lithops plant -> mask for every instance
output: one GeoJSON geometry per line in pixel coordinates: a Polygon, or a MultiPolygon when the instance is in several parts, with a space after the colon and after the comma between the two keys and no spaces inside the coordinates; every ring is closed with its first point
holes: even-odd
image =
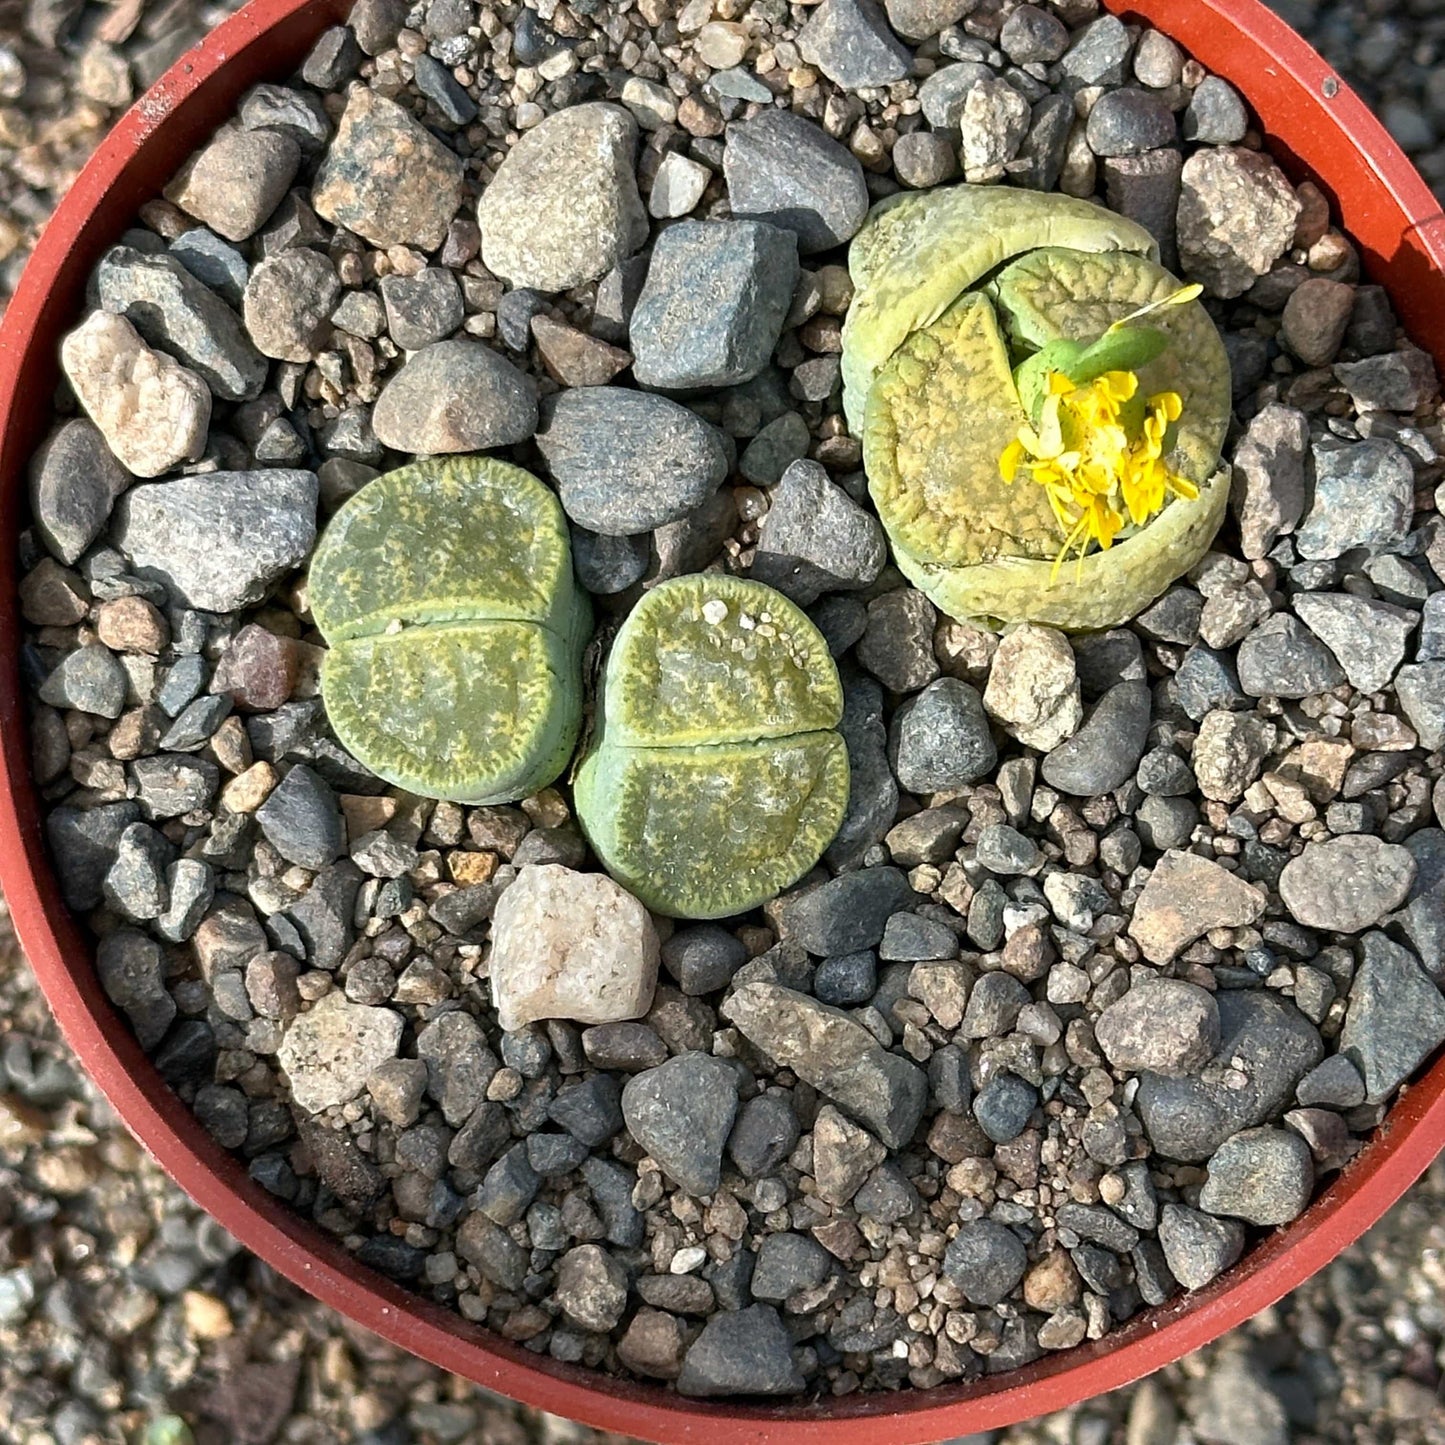
{"type": "Polygon", "coordinates": [[[836,728],[843,712],[840,679],[823,638],[805,615],[781,594],[758,582],[710,573],[668,580],[648,593],[628,616],[614,640],[599,692],[592,736],[575,780],[576,814],[605,868],[657,914],[706,920],[745,912],[791,885],[815,864],[843,821],[850,789],[847,750],[836,728]]]}
{"type": "Polygon", "coordinates": [[[566,522],[553,492],[522,468],[487,458],[467,456],[426,461],[391,472],[367,484],[335,514],[313,556],[309,586],[313,619],[329,645],[322,676],[322,694],[336,736],[355,757],[388,782],[425,796],[481,805],[519,800],[557,779],[573,753],[581,721],[581,654],[590,631],[590,605],[574,581],[566,522]]]}
{"type": "Polygon", "coordinates": [[[857,291],[844,331],[845,409],[863,444],[870,490],[901,570],[949,616],[994,626],[1027,620],[1079,631],[1115,626],[1140,612],[1205,554],[1225,515],[1230,477],[1218,466],[1231,408],[1230,368],[1222,340],[1196,296],[1161,267],[1149,233],[1088,201],[1005,188],[963,185],[884,201],[854,241],[849,259],[857,291]]]}

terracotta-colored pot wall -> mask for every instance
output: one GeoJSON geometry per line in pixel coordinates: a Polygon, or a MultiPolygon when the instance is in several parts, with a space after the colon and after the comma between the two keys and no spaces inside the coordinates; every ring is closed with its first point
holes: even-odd
{"type": "MultiPolygon", "coordinates": [[[[598,1427],[662,1442],[912,1445],[1014,1423],[1121,1386],[1201,1346],[1272,1303],[1334,1257],[1394,1203],[1445,1143],[1445,1060],[1408,1091],[1370,1145],[1297,1222],[1255,1249],[1240,1266],[1202,1292],[1141,1316],[1099,1343],[1045,1359],[1021,1372],[968,1386],[793,1406],[690,1402],[662,1389],[621,1382],[536,1357],[360,1268],[339,1246],[250,1181],[167,1089],[97,985],[90,943],[64,908],[45,857],[38,800],[30,779],[20,675],[15,536],[23,523],[26,462],[47,426],[59,335],[79,316],[86,277],[102,252],[250,84],[289,73],[317,34],[346,13],[345,0],[254,0],[186,57],[125,117],[89,163],[42,237],[0,330],[0,879],[22,942],[70,1044],[127,1124],[182,1187],[257,1254],[309,1292],[396,1343],[496,1391],[598,1427]]],[[[1311,175],[1331,194],[1374,279],[1385,284],[1414,335],[1445,365],[1445,220],[1427,188],[1373,117],[1303,42],[1254,0],[1106,0],[1112,10],[1154,23],[1239,87],[1266,123],[1271,149],[1298,176],[1311,175]]]]}

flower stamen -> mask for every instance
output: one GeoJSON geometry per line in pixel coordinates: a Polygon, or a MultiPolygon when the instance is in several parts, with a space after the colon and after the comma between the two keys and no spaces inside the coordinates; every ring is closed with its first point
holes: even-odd
{"type": "MultiPolygon", "coordinates": [[[[1054,577],[1065,559],[1076,550],[1080,566],[1092,545],[1107,552],[1125,526],[1142,527],[1165,506],[1172,495],[1193,501],[1200,494],[1192,482],[1170,470],[1164,458],[1169,429],[1182,415],[1182,398],[1169,391],[1139,400],[1139,377],[1131,371],[1110,371],[1081,386],[1059,371],[1050,371],[1037,426],[1025,424],[999,457],[1000,474],[1010,485],[1026,470],[1034,483],[1043,487],[1065,540],[1054,564],[1054,577]]],[[[1157,305],[1178,304],[1174,296],[1157,305]]]]}

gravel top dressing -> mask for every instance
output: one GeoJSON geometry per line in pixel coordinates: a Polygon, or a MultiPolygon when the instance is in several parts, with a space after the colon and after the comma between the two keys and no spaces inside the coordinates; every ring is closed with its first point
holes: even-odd
{"type": "Polygon", "coordinates": [[[175,1092],[263,1184],[376,1268],[536,1352],[708,1396],[827,1396],[979,1378],[1076,1345],[1217,1277],[1348,1162],[1445,1035],[1445,576],[1439,384],[1312,185],[1292,186],[1264,151],[1240,97],[1161,36],[1102,14],[1094,0],[842,0],[501,6],[361,0],[287,84],[258,85],[101,262],[61,357],[69,388],[31,474],[32,523],[21,539],[34,766],[65,901],[92,926],[100,979],[175,1092]]]}

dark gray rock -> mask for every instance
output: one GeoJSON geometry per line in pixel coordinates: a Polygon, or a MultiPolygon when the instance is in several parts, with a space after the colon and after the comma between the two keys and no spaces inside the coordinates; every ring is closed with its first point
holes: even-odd
{"type": "Polygon", "coordinates": [[[933,648],[933,637],[937,619],[936,608],[919,589],[905,588],[886,593],[869,604],[867,629],[857,648],[858,661],[891,691],[898,693],[916,692],[938,677],[940,670],[933,648]]]}
{"type": "Polygon", "coordinates": [[[1415,730],[1423,747],[1433,751],[1445,746],[1445,663],[1426,662],[1400,667],[1395,680],[1395,685],[1401,708],[1410,724],[1415,730]]]}
{"type": "Polygon", "coordinates": [[[888,1148],[903,1148],[909,1143],[923,1113],[927,1097],[927,1077],[911,1061],[885,1050],[868,1030],[848,1015],[792,990],[767,982],[750,982],[737,989],[723,1004],[720,1012],[756,1046],[866,1125],[888,1148]]]}
{"type": "Polygon", "coordinates": [[[1028,989],[1019,980],[1008,973],[996,971],[985,974],[977,980],[969,994],[959,1033],[964,1040],[979,1040],[1003,1036],[1012,1030],[1020,1012],[1031,1001],[1028,989]]]}
{"type": "Polygon", "coordinates": [[[822,1283],[830,1271],[831,1258],[825,1249],[813,1239],[803,1234],[785,1232],[766,1236],[758,1250],[751,1286],[754,1299],[779,1304],[800,1291],[813,1288],[822,1283]]]}
{"type": "Polygon", "coordinates": [[[1003,1144],[1018,1137],[1026,1127],[1039,1101],[1036,1088],[1016,1074],[1004,1072],[987,1081],[974,1097],[972,1111],[980,1128],[996,1144],[1003,1144]]]}
{"type": "Polygon", "coordinates": [[[1403,844],[1416,862],[1415,880],[1401,909],[1387,921],[1400,930],[1406,943],[1413,949],[1428,974],[1438,982],[1445,978],[1445,832],[1438,828],[1425,828],[1411,835],[1403,844]]]}
{"type": "Polygon", "coordinates": [[[305,154],[313,154],[324,148],[331,135],[331,126],[320,97],[311,92],[275,84],[263,83],[252,87],[240,101],[241,123],[249,130],[275,130],[289,136],[305,154]]]}
{"type": "Polygon", "coordinates": [[[1073,796],[1090,797],[1108,793],[1120,787],[1133,775],[1145,747],[1152,711],[1150,690],[1144,682],[1121,682],[1106,694],[1078,732],[1044,757],[1040,773],[1049,785],[1073,796]]]}
{"type": "Polygon", "coordinates": [[[1238,1260],[1243,1251],[1245,1236],[1244,1226],[1236,1221],[1215,1218],[1187,1206],[1171,1203],[1164,1206],[1160,1218],[1158,1235],[1169,1270],[1186,1289],[1194,1290],[1202,1288],[1238,1260]]]}
{"type": "Polygon", "coordinates": [[[100,642],[90,642],[66,654],[40,686],[39,695],[41,701],[59,709],[73,709],[111,719],[118,718],[125,705],[128,682],[125,670],[114,653],[100,642]]]}
{"type": "Polygon", "coordinates": [[[701,995],[724,988],[736,972],[748,959],[747,949],[736,936],[715,923],[700,923],[678,928],[662,946],[661,958],[663,965],[674,978],[685,995],[701,995]]]}
{"type": "Polygon", "coordinates": [[[104,310],[126,316],[145,340],[199,374],[216,396],[232,402],[258,397],[266,382],[269,364],[247,337],[237,313],[175,258],[167,254],[148,255],[120,245],[107,252],[96,270],[98,297],[104,310]]]}
{"type": "Polygon", "coordinates": [[[1213,710],[1239,710],[1249,706],[1249,698],[1243,693],[1233,657],[1200,644],[1189,648],[1174,677],[1174,690],[1182,709],[1194,722],[1199,722],[1213,710]]]}
{"type": "Polygon", "coordinates": [[[778,905],[779,924],[784,937],[793,940],[816,957],[831,957],[873,947],[881,940],[888,918],[916,898],[903,873],[892,867],[877,867],[847,873],[818,886],[784,898],[778,905]]]}
{"type": "Polygon", "coordinates": [[[1216,76],[1207,76],[1195,90],[1183,120],[1183,135],[1186,140],[1206,145],[1234,145],[1244,140],[1249,126],[1248,114],[1239,93],[1226,81],[1216,76]]]}
{"type": "Polygon", "coordinates": [[[128,827],[140,818],[140,809],[136,803],[128,801],[106,804],[85,810],[64,806],[55,809],[46,816],[46,834],[52,860],[57,870],[63,899],[72,910],[82,913],[97,907],[102,901],[104,879],[115,860],[121,839],[128,827]]]}
{"type": "Polygon", "coordinates": [[[573,565],[581,585],[594,595],[609,596],[625,591],[644,577],[651,563],[651,538],[644,534],[629,536],[605,536],[574,526],[571,531],[573,565]]]}
{"type": "Polygon", "coordinates": [[[63,422],[34,457],[30,471],[30,500],[37,531],[52,554],[66,564],[76,563],[103,530],[117,498],[131,485],[132,477],[109,450],[99,429],[85,418],[63,422]]]}
{"type": "Polygon", "coordinates": [[[1241,690],[1250,696],[1297,699],[1332,690],[1345,681],[1345,674],[1329,649],[1297,617],[1278,613],[1256,627],[1238,647],[1238,665],[1241,690]]]}
{"type": "Polygon", "coordinates": [[[1126,78],[1128,61],[1133,47],[1133,40],[1124,24],[1116,16],[1106,15],[1075,33],[1072,45],[1060,61],[1062,90],[1071,95],[1081,89],[1101,85],[1121,85],[1126,78]]]}
{"type": "Polygon", "coordinates": [[[1261,1124],[1278,1113],[1304,1075],[1320,1061],[1324,1048],[1318,1031],[1291,1003],[1257,992],[1222,991],[1216,997],[1220,1018],[1220,1046],[1214,1060],[1198,1078],[1174,1079],[1151,1073],[1141,1074],[1137,1100],[1138,1111],[1155,1150],[1166,1157],[1192,1163],[1206,1159],[1232,1134],[1261,1124]],[[1234,1089],[1227,1081],[1211,1082],[1217,1064],[1218,1076],[1236,1068],[1246,1082],[1234,1089]]]}
{"type": "Polygon", "coordinates": [[[1365,1102],[1366,1090],[1359,1071],[1345,1054],[1335,1054],[1328,1057],[1301,1080],[1296,1090],[1296,1102],[1304,1108],[1319,1106],[1337,1109],[1351,1109],[1365,1102]]]}
{"type": "Polygon", "coordinates": [[[925,794],[964,786],[990,774],[997,763],[997,751],[979,691],[956,678],[938,678],[898,710],[891,732],[890,757],[901,786],[912,793],[925,794]]]}
{"type": "Polygon", "coordinates": [[[101,940],[97,949],[96,966],[101,985],[107,996],[127,1017],[143,1049],[153,1050],[165,1035],[177,1013],[176,1005],[165,988],[165,964],[160,946],[144,934],[132,929],[120,929],[101,940]]]}
{"type": "Polygon", "coordinates": [[[1197,786],[1192,769],[1187,761],[1168,748],[1157,748],[1142,757],[1135,778],[1141,791],[1148,795],[1171,798],[1188,796],[1197,786]]]}
{"type": "Polygon", "coordinates": [[[794,463],[805,457],[811,442],[811,434],[805,419],[797,411],[787,411],[769,422],[753,437],[741,456],[738,469],[746,479],[758,486],[771,487],[776,485],[794,463]]]}
{"type": "Polygon", "coordinates": [[[796,235],[760,221],[688,221],[667,228],[658,239],[630,329],[635,358],[634,374],[640,384],[669,390],[727,386],[752,379],[768,364],[789,310],[798,275],[796,235]]]}
{"type": "Polygon", "coordinates": [[[999,876],[1015,876],[1030,873],[1043,864],[1043,854],[1034,841],[1008,824],[992,824],[981,832],[976,843],[975,856],[980,866],[999,876]]]}
{"type": "Polygon", "coordinates": [[[424,52],[414,59],[414,79],[418,90],[430,100],[440,114],[454,127],[467,126],[477,115],[478,107],[467,92],[444,66],[432,56],[424,52]]]}
{"type": "Polygon", "coordinates": [[[315,542],[318,483],[314,472],[276,468],[252,472],[220,471],[134,487],[119,501],[112,530],[113,543],[128,556],[136,573],[162,581],[182,603],[206,611],[227,612],[261,601],[274,582],[306,561],[315,542]]]}
{"type": "Polygon", "coordinates": [[[1004,22],[999,38],[999,46],[1012,62],[1020,66],[1035,62],[1048,65],[1058,61],[1067,50],[1070,38],[1068,28],[1059,17],[1036,5],[1024,4],[1015,9],[1004,22]]]}
{"type": "Polygon", "coordinates": [[[878,957],[885,962],[912,962],[945,960],[957,957],[959,948],[957,936],[947,925],[937,920],[908,912],[898,912],[889,917],[878,951],[878,957]]]}
{"type": "Polygon", "coordinates": [[[1127,86],[1101,96],[1089,114],[1086,133],[1088,144],[1095,154],[1104,157],[1132,156],[1173,145],[1179,136],[1174,115],[1164,98],[1152,91],[1127,86]]]}
{"type": "Polygon", "coordinates": [[[1183,156],[1177,149],[1167,147],[1139,153],[1106,158],[1102,168],[1109,208],[1142,226],[1153,235],[1160,248],[1161,261],[1171,269],[1178,269],[1177,217],[1182,185],[1183,156]]]}
{"type": "Polygon", "coordinates": [[[1028,131],[1014,160],[1009,167],[1014,184],[1031,189],[1051,191],[1056,188],[1067,158],[1069,137],[1076,117],[1072,101],[1066,96],[1050,94],[1043,97],[1033,107],[1028,131]]]}
{"type": "Polygon", "coordinates": [[[789,111],[771,108],[727,128],[724,169],[732,215],[761,220],[796,233],[800,254],[823,251],[847,242],[860,228],[870,203],[861,165],[853,154],[814,123],[789,111]]]}
{"type": "Polygon", "coordinates": [[[866,1003],[877,990],[877,957],[872,950],[860,950],[855,952],[823,960],[816,970],[813,981],[813,993],[822,1003],[844,1008],[866,1003]]]}
{"type": "Polygon", "coordinates": [[[793,1395],[804,1388],[804,1380],[792,1362],[791,1339],[774,1307],[759,1304],[714,1315],[687,1351],[677,1383],[678,1393],[692,1397],[775,1396],[793,1395]]]}
{"type": "Polygon", "coordinates": [[[882,86],[907,77],[914,63],[910,51],[892,33],[880,8],[871,0],[825,0],[812,13],[798,35],[798,48],[805,62],[818,67],[832,82],[845,89],[882,86]]]}
{"type": "Polygon", "coordinates": [[[251,269],[242,252],[205,227],[194,227],[184,232],[171,243],[169,251],[195,278],[212,289],[233,306],[240,306],[251,269]]]}
{"type": "Polygon", "coordinates": [[[1386,549],[1397,546],[1407,536],[1414,511],[1414,471],[1408,455],[1396,443],[1379,437],[1347,446],[1314,449],[1315,487],[1313,502],[1294,540],[1300,556],[1308,561],[1331,560],[1359,547],[1386,549]]]}
{"type": "Polygon", "coordinates": [[[175,854],[174,845],[161,833],[144,823],[136,822],[126,828],[119,841],[115,860],[106,874],[103,887],[107,901],[124,917],[133,921],[153,920],[165,911],[169,898],[165,873],[175,854]]]}
{"type": "Polygon", "coordinates": [[[1199,1196],[1200,1208],[1212,1214],[1241,1218],[1252,1224],[1265,1227],[1286,1224],[1296,1218],[1310,1202],[1315,1180],[1314,1164],[1308,1144],[1296,1133],[1276,1128],[1257,1128],[1240,1132],[1224,1142],[1207,1163],[1208,1178],[1199,1196]]]}
{"type": "Polygon", "coordinates": [[[622,1091],[622,1108],[629,1132],[678,1186],[693,1196],[711,1195],[718,1189],[723,1151],[737,1113],[738,1074],[723,1061],[692,1050],[631,1078],[622,1091]]]}
{"type": "Polygon", "coordinates": [[[801,1133],[798,1120],[787,1100],[776,1094],[761,1094],[743,1103],[727,1143],[727,1152],[745,1178],[756,1179],[770,1175],[793,1152],[801,1133]]]}
{"type": "Polygon", "coordinates": [[[448,1124],[455,1128],[462,1126],[485,1100],[487,1086],[501,1065],[475,1019],[470,1014],[455,1011],[438,1015],[416,1034],[417,1055],[427,1066],[427,1094],[436,1102],[448,1124]]]}
{"type": "Polygon", "coordinates": [[[1341,1052],[1355,1064],[1363,1078],[1369,1103],[1384,1102],[1445,1039],[1445,999],[1411,952],[1377,932],[1370,932],[1360,942],[1361,959],[1350,990],[1348,1009],[1340,1040],[1341,1052]]]}
{"type": "Polygon", "coordinates": [[[1439,384],[1434,363],[1430,356],[1417,348],[1411,348],[1336,366],[1335,375],[1350,395],[1352,401],[1361,411],[1382,410],[1412,413],[1439,394],[1439,384]]]}
{"type": "Polygon", "coordinates": [[[642,1213],[632,1204],[632,1194],[638,1183],[634,1172],[613,1161],[592,1156],[583,1162],[581,1172],[605,1229],[608,1241],[622,1248],[633,1249],[640,1247],[645,1236],[645,1223],[642,1213]]]}
{"type": "Polygon", "coordinates": [[[594,1074],[579,1082],[567,1085],[559,1091],[548,1107],[548,1117],[588,1146],[596,1149],[620,1132],[624,1125],[620,1101],[620,1086],[614,1078],[605,1074],[594,1074]]]}
{"type": "Polygon", "coordinates": [[[976,61],[965,61],[961,63],[941,66],[923,81],[919,87],[918,96],[926,121],[937,130],[954,130],[958,128],[969,92],[980,83],[993,79],[993,71],[986,65],[976,61]]]}
{"type": "Polygon", "coordinates": [[[291,908],[289,915],[306,951],[306,959],[313,967],[331,971],[338,966],[353,941],[355,902],[363,877],[359,869],[346,857],[320,872],[304,896],[291,908]]]}
{"type": "Polygon", "coordinates": [[[727,476],[730,461],[720,433],[686,408],[663,397],[619,387],[588,387],[564,391],[546,401],[537,442],[555,481],[564,510],[578,524],[603,535],[636,535],[681,519],[702,506],[727,476]]]}
{"type": "Polygon", "coordinates": [[[959,1289],[970,1304],[980,1308],[989,1308],[1007,1298],[1023,1277],[1028,1265],[1028,1255],[1025,1246],[1009,1228],[992,1220],[984,1219],[961,1224],[958,1233],[948,1246],[944,1257],[943,1272],[959,1289]]]}
{"type": "Polygon", "coordinates": [[[213,800],[219,783],[219,769],[209,759],[178,754],[159,754],[135,760],[130,766],[143,814],[152,819],[166,819],[204,808],[213,800]]]}
{"type": "Polygon", "coordinates": [[[414,351],[448,337],[462,325],[464,314],[462,294],[454,273],[445,267],[429,267],[412,276],[390,275],[381,278],[380,292],[386,315],[387,327],[393,341],[405,351],[414,351]]]}
{"type": "Polygon", "coordinates": [[[876,579],[887,559],[887,545],[880,522],[831,481],[822,465],[805,459],[790,464],[771,494],[769,511],[761,522],[756,553],[749,576],[780,591],[803,608],[811,605],[825,592],[866,588],[876,579]]]}
{"type": "Polygon", "coordinates": [[[265,837],[287,861],[315,871],[321,870],[336,860],[345,850],[345,827],[332,789],[311,768],[297,763],[291,768],[257,811],[256,818],[265,837]]]}
{"type": "Polygon", "coordinates": [[[847,747],[850,767],[849,800],[844,820],[824,857],[834,869],[857,867],[869,848],[883,840],[894,820],[898,805],[898,787],[887,758],[882,691],[877,682],[846,668],[842,675],[845,709],[838,729],[847,747]]]}

